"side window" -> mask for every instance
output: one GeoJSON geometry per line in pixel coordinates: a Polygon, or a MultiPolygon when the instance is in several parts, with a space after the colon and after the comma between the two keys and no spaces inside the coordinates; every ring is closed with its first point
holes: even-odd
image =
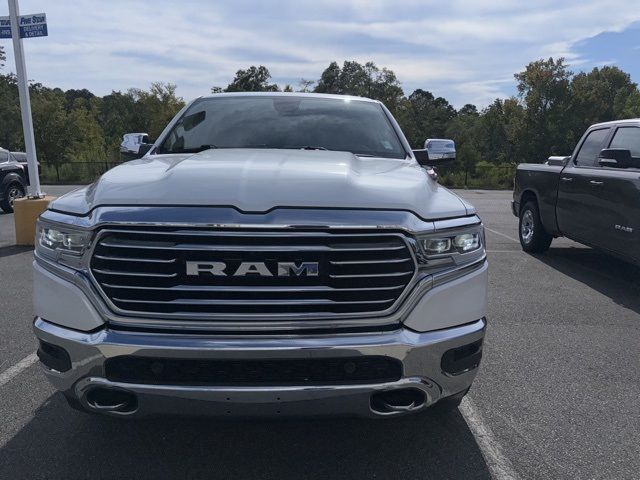
{"type": "Polygon", "coordinates": [[[0,150],[0,162],[4,162],[8,161],[9,157],[9,152],[0,150]]]}
{"type": "Polygon", "coordinates": [[[589,167],[597,166],[597,156],[603,148],[603,143],[609,132],[609,127],[604,129],[594,130],[590,132],[582,144],[575,160],[576,165],[580,166],[589,167]]]}
{"type": "Polygon", "coordinates": [[[630,150],[632,158],[640,158],[640,128],[634,127],[621,127],[617,129],[611,142],[609,148],[616,149],[623,149],[630,150]]]}

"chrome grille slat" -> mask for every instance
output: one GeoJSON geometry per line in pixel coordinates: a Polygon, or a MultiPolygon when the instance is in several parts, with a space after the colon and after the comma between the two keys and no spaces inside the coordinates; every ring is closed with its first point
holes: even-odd
{"type": "Polygon", "coordinates": [[[193,230],[161,228],[151,230],[119,229],[115,227],[99,232],[92,255],[91,268],[92,278],[114,312],[124,316],[141,316],[150,318],[197,321],[214,319],[235,321],[239,318],[269,322],[271,318],[280,317],[296,321],[296,315],[328,320],[341,316],[364,319],[373,315],[387,315],[394,311],[416,274],[416,264],[412,249],[403,234],[386,231],[239,231],[193,230]],[[318,275],[308,275],[290,270],[288,275],[278,275],[278,263],[299,265],[307,262],[318,263],[318,275]],[[186,262],[222,262],[224,275],[203,270],[187,276],[186,262]],[[240,264],[254,262],[263,263],[271,274],[234,275],[240,264]]]}
{"type": "Polygon", "coordinates": [[[168,259],[158,259],[142,258],[124,257],[110,256],[100,255],[96,255],[93,257],[101,260],[116,261],[143,262],[144,263],[172,263],[176,262],[176,258],[168,259]]]}
{"type": "Polygon", "coordinates": [[[205,245],[193,244],[163,245],[154,246],[125,244],[117,244],[101,242],[100,245],[109,248],[117,248],[155,250],[176,250],[199,251],[219,251],[244,252],[250,249],[257,251],[295,251],[306,252],[310,251],[333,252],[383,251],[397,251],[407,247],[402,246],[386,247],[362,248],[339,248],[323,246],[306,246],[302,245],[274,246],[275,247],[243,245],[238,246],[222,245],[209,246],[205,245]]]}
{"type": "Polygon", "coordinates": [[[330,278],[369,278],[392,277],[396,277],[412,275],[415,272],[409,271],[407,272],[397,272],[374,274],[345,274],[343,275],[339,274],[335,274],[330,275],[330,278]]]}
{"type": "Polygon", "coordinates": [[[117,289],[151,290],[168,291],[195,291],[199,292],[216,291],[250,292],[269,293],[306,292],[333,292],[337,291],[341,292],[358,291],[382,291],[395,290],[405,288],[405,285],[396,285],[381,287],[371,287],[355,288],[351,287],[339,288],[325,286],[297,287],[262,287],[258,286],[254,287],[216,286],[190,285],[180,285],[169,287],[156,287],[133,285],[127,285],[109,284],[105,283],[102,287],[117,289]]]}
{"type": "Polygon", "coordinates": [[[94,272],[105,275],[135,276],[136,277],[146,277],[169,278],[173,278],[177,277],[178,273],[154,273],[132,272],[116,271],[100,269],[94,269],[94,272]]]}
{"type": "Polygon", "coordinates": [[[407,257],[408,258],[392,259],[374,260],[352,261],[330,261],[330,264],[335,265],[358,265],[381,264],[394,264],[408,262],[412,261],[411,257],[407,257]]]}
{"type": "Polygon", "coordinates": [[[137,303],[163,305],[171,304],[184,305],[241,305],[249,303],[253,305],[275,305],[279,306],[290,305],[298,305],[301,301],[305,303],[316,305],[328,305],[337,303],[354,305],[367,304],[372,304],[389,303],[394,301],[394,299],[389,299],[366,301],[355,301],[337,302],[327,299],[313,299],[291,300],[253,300],[249,299],[241,300],[218,300],[196,299],[179,299],[164,301],[136,300],[113,298],[114,301],[128,303],[137,303]]]}

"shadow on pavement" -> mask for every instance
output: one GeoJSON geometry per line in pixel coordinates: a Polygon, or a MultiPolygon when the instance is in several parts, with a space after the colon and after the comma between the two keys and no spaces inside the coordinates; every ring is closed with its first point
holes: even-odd
{"type": "Polygon", "coordinates": [[[0,478],[154,478],[310,479],[362,478],[395,479],[489,479],[490,475],[478,447],[461,414],[457,412],[446,415],[428,413],[387,421],[373,421],[356,419],[258,420],[218,420],[210,418],[183,418],[173,417],[138,420],[121,420],[84,414],[70,409],[61,394],[54,394],[40,407],[33,418],[0,451],[0,478]]]}
{"type": "Polygon", "coordinates": [[[11,256],[23,253],[29,251],[33,250],[33,247],[29,246],[19,246],[14,245],[10,246],[0,247],[0,258],[11,256]]]}
{"type": "Polygon", "coordinates": [[[598,250],[586,248],[556,248],[552,247],[546,254],[535,256],[541,261],[562,273],[571,277],[581,282],[611,299],[618,304],[640,314],[640,267],[629,264],[598,250]]]}

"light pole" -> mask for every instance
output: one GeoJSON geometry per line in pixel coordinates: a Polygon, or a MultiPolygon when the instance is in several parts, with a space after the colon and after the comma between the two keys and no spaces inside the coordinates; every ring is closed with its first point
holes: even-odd
{"type": "Polygon", "coordinates": [[[17,78],[25,145],[28,166],[29,182],[28,193],[30,197],[35,197],[39,198],[43,196],[41,191],[37,158],[33,127],[28,81],[22,40],[20,37],[19,18],[19,9],[18,0],[8,0],[10,18],[16,68],[17,78]]]}

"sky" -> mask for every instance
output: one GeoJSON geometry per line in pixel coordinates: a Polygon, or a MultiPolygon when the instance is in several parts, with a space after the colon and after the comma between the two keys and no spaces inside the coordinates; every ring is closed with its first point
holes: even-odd
{"type": "MultiPolygon", "coordinates": [[[[317,80],[331,61],[355,60],[363,63],[370,60],[395,72],[407,94],[419,87],[444,97],[458,108],[469,102],[483,108],[497,98],[516,94],[514,75],[529,62],[541,58],[564,56],[575,72],[613,64],[631,74],[633,80],[640,83],[640,0],[472,0],[338,0],[222,1],[188,0],[70,1],[20,0],[21,14],[46,12],[50,37],[24,40],[29,78],[55,88],[86,88],[99,95],[130,88],[148,88],[152,81],[173,82],[185,101],[209,93],[212,86],[226,87],[238,69],[254,65],[266,65],[277,83],[297,87],[301,78],[317,80]]],[[[3,72],[15,70],[11,40],[0,40],[8,56],[3,72]]],[[[0,1],[0,16],[8,14],[6,2],[0,1]]]]}

